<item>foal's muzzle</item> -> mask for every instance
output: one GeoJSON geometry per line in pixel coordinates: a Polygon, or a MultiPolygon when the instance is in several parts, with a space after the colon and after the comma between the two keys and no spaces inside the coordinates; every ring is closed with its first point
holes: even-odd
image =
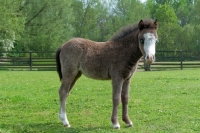
{"type": "Polygon", "coordinates": [[[153,63],[155,59],[155,55],[152,55],[150,54],[145,56],[146,63],[150,65],[151,63],[152,65],[152,61],[153,63]]]}

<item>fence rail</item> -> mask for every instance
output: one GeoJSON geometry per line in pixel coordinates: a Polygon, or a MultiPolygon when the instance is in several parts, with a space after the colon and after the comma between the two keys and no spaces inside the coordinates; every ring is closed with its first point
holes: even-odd
{"type": "MultiPolygon", "coordinates": [[[[30,52],[6,52],[0,51],[0,70],[29,70],[34,71],[32,70],[43,71],[52,71],[56,70],[55,56],[55,52],[53,51],[30,52]]],[[[150,66],[144,63],[144,59],[142,58],[139,63],[138,70],[147,70],[145,71],[152,70],[156,70],[177,69],[181,69],[196,68],[200,68],[200,52],[194,51],[157,51],[156,54],[156,61],[151,65],[150,66]]]]}
{"type": "Polygon", "coordinates": [[[43,71],[48,70],[48,71],[52,70],[56,70],[55,57],[54,58],[55,52],[53,51],[43,51],[39,52],[0,52],[0,70],[35,70],[39,70],[43,71]]]}
{"type": "Polygon", "coordinates": [[[182,70],[183,69],[200,68],[200,52],[198,51],[156,51],[156,61],[150,66],[149,66],[145,64],[144,65],[145,70],[164,70],[169,69],[173,70],[180,69],[182,70]]]}

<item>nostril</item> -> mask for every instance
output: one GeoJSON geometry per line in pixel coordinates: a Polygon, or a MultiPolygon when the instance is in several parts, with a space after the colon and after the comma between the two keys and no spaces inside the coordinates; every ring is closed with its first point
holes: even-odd
{"type": "Polygon", "coordinates": [[[153,55],[147,55],[146,58],[148,60],[155,60],[155,56],[153,55]]]}

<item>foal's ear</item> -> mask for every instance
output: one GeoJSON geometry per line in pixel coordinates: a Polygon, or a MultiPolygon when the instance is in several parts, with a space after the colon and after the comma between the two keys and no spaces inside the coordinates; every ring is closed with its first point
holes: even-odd
{"type": "Polygon", "coordinates": [[[143,20],[140,20],[139,25],[138,23],[138,27],[141,31],[144,27],[144,24],[143,20]]]}
{"type": "Polygon", "coordinates": [[[157,30],[158,26],[158,21],[157,18],[154,22],[154,24],[156,27],[157,30]]]}

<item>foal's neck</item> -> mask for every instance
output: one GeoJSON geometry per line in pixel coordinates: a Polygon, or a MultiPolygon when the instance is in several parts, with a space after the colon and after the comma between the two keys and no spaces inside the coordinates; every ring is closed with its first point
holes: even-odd
{"type": "Polygon", "coordinates": [[[130,50],[132,56],[133,56],[137,59],[139,60],[142,56],[142,52],[140,51],[138,37],[139,31],[135,31],[137,32],[132,33],[121,39],[121,43],[125,46],[126,44],[130,50]]]}

